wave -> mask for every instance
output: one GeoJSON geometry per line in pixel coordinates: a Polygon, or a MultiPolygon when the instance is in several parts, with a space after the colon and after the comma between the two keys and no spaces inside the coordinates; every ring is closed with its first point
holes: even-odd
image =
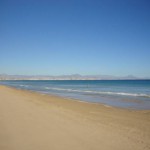
{"type": "Polygon", "coordinates": [[[21,85],[23,84],[19,85],[19,86],[24,87],[29,87],[29,85],[21,85]]]}
{"type": "Polygon", "coordinates": [[[67,89],[61,88],[55,88],[45,87],[45,89],[53,90],[62,91],[73,92],[88,93],[92,94],[107,95],[117,95],[126,96],[141,97],[145,97],[150,98],[150,95],[141,93],[134,93],[120,92],[115,92],[105,91],[107,92],[103,91],[96,91],[82,90],[67,89]]]}

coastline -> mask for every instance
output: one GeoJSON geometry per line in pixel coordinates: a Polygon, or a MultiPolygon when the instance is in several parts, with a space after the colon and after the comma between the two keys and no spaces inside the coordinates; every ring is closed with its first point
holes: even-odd
{"type": "Polygon", "coordinates": [[[52,95],[56,95],[65,98],[75,99],[76,100],[89,102],[94,103],[98,103],[108,105],[114,107],[126,108],[139,110],[143,110],[147,109],[150,110],[150,94],[149,96],[150,88],[150,82],[145,81],[137,81],[133,80],[129,81],[122,80],[121,82],[120,80],[114,81],[115,80],[107,81],[74,81],[76,80],[68,81],[65,80],[61,81],[41,81],[43,80],[35,81],[31,81],[27,80],[29,81],[6,81],[0,82],[0,84],[12,87],[19,89],[28,90],[41,93],[52,95]]]}
{"type": "Polygon", "coordinates": [[[62,98],[58,96],[42,94],[25,90],[17,89],[0,85],[0,112],[1,116],[0,125],[0,149],[7,150],[20,150],[18,149],[24,150],[28,149],[35,150],[61,149],[68,150],[70,149],[75,150],[86,150],[90,149],[95,150],[102,149],[107,150],[111,149],[118,150],[116,149],[128,150],[132,149],[141,150],[145,149],[146,150],[150,149],[150,110],[133,110],[121,108],[118,108],[101,104],[78,101],[66,98],[62,98]]]}

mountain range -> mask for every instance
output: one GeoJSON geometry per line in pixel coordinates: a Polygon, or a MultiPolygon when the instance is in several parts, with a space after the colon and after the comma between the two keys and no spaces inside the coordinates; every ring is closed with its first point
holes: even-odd
{"type": "Polygon", "coordinates": [[[120,76],[104,75],[82,75],[78,74],[66,75],[55,76],[49,75],[14,75],[0,74],[0,80],[131,80],[146,79],[150,79],[150,78],[142,78],[131,75],[125,76],[120,76]]]}

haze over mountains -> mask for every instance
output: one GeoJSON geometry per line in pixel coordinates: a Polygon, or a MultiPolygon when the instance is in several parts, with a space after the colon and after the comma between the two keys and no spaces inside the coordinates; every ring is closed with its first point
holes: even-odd
{"type": "Polygon", "coordinates": [[[0,74],[0,80],[131,80],[146,79],[150,79],[150,78],[146,78],[146,77],[144,78],[136,77],[132,75],[124,76],[120,76],[104,75],[82,75],[78,74],[68,75],[61,75],[57,76],[47,75],[14,75],[0,74]]]}

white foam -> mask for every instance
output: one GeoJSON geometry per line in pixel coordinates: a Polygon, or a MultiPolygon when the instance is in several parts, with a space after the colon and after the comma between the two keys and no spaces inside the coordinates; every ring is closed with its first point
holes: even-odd
{"type": "Polygon", "coordinates": [[[103,91],[97,91],[83,90],[68,89],[61,88],[57,88],[45,87],[45,89],[54,90],[63,91],[74,92],[87,93],[96,94],[111,95],[118,95],[127,96],[142,97],[146,97],[150,98],[150,95],[146,94],[136,93],[131,93],[119,92],[115,92],[105,91],[107,92],[103,91]]]}

